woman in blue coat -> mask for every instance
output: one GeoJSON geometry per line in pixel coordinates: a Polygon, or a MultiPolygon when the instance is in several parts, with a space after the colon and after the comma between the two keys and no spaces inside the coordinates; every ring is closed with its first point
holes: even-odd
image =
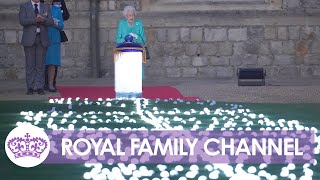
{"type": "Polygon", "coordinates": [[[53,83],[56,71],[55,70],[57,67],[61,65],[61,45],[60,30],[62,30],[64,26],[63,21],[61,10],[59,7],[55,6],[52,5],[53,0],[46,0],[46,3],[51,6],[51,11],[54,21],[54,25],[50,26],[48,30],[49,31],[49,35],[50,45],[47,50],[46,57],[46,64],[48,71],[48,88],[49,92],[54,92],[58,91],[55,88],[53,83]]]}

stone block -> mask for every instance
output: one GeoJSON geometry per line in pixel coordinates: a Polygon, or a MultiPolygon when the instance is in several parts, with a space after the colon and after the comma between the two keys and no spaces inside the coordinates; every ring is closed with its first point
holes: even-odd
{"type": "Polygon", "coordinates": [[[285,54],[291,55],[295,54],[296,48],[295,42],[291,40],[289,41],[284,41],[282,45],[282,53],[285,54]]]}
{"type": "Polygon", "coordinates": [[[176,66],[179,67],[188,67],[192,66],[192,58],[189,56],[180,56],[176,58],[176,66]]]}
{"type": "Polygon", "coordinates": [[[315,54],[310,54],[306,56],[305,59],[305,64],[308,65],[320,65],[320,56],[315,54]]]}
{"type": "Polygon", "coordinates": [[[283,40],[288,40],[288,28],[286,27],[279,27],[278,30],[278,39],[283,40]]]}
{"type": "Polygon", "coordinates": [[[169,55],[170,56],[180,56],[185,54],[185,46],[182,44],[174,44],[173,43],[165,45],[165,49],[164,50],[165,54],[169,55]]]}
{"type": "Polygon", "coordinates": [[[228,56],[232,55],[233,51],[233,44],[230,42],[219,42],[218,45],[218,50],[217,55],[224,56],[228,56]]]}
{"type": "Polygon", "coordinates": [[[67,57],[71,57],[69,58],[74,57],[78,57],[79,48],[77,43],[66,43],[65,46],[65,56],[67,57]]]}
{"type": "Polygon", "coordinates": [[[245,43],[245,49],[248,54],[259,54],[260,47],[260,43],[256,41],[249,41],[245,43]]]}
{"type": "Polygon", "coordinates": [[[167,77],[176,78],[181,77],[182,76],[181,69],[182,68],[167,68],[166,71],[167,77]]]}
{"type": "Polygon", "coordinates": [[[190,37],[191,41],[202,41],[203,39],[203,29],[201,28],[191,28],[190,31],[190,37]]]}
{"type": "Polygon", "coordinates": [[[235,29],[229,29],[228,34],[229,32],[228,36],[230,41],[246,41],[248,39],[247,34],[247,28],[239,28],[235,29]]]}
{"type": "Polygon", "coordinates": [[[214,78],[217,76],[217,72],[214,67],[210,66],[206,67],[199,67],[198,71],[199,69],[198,75],[199,77],[214,78]]]}
{"type": "Polygon", "coordinates": [[[100,11],[107,11],[108,9],[108,1],[106,0],[102,0],[104,1],[100,1],[100,11]]]}
{"type": "Polygon", "coordinates": [[[105,43],[101,43],[100,46],[100,59],[104,59],[105,57],[104,58],[105,54],[105,43]]]}
{"type": "Polygon", "coordinates": [[[286,7],[290,9],[297,8],[301,7],[300,1],[302,0],[286,0],[286,7]]]}
{"type": "Polygon", "coordinates": [[[18,30],[18,43],[21,43],[22,37],[23,35],[23,31],[22,30],[18,30]]]}
{"type": "Polygon", "coordinates": [[[17,43],[17,31],[15,30],[6,30],[4,31],[5,39],[5,43],[17,43]]]}
{"type": "Polygon", "coordinates": [[[114,43],[116,38],[117,30],[116,29],[113,29],[109,30],[109,37],[108,38],[109,42],[110,42],[114,43]]]}
{"type": "Polygon", "coordinates": [[[76,67],[75,59],[73,58],[63,58],[62,62],[61,60],[61,65],[64,67],[68,67],[73,68],[71,67],[76,67]]]}
{"type": "Polygon", "coordinates": [[[167,38],[166,39],[167,30],[165,29],[157,29],[157,38],[159,42],[165,42],[167,38]]]}
{"type": "Polygon", "coordinates": [[[90,37],[89,29],[74,29],[73,32],[73,42],[89,43],[90,37]]]}
{"type": "Polygon", "coordinates": [[[275,57],[273,65],[293,65],[295,64],[295,60],[294,56],[286,55],[275,55],[275,57]]]}
{"type": "Polygon", "coordinates": [[[99,30],[99,34],[100,38],[99,36],[100,43],[104,43],[108,42],[109,38],[109,33],[107,29],[101,29],[99,30]]]}
{"type": "Polygon", "coordinates": [[[179,40],[179,35],[180,37],[179,33],[179,29],[168,29],[168,42],[175,42],[179,40]]]}
{"type": "Polygon", "coordinates": [[[274,54],[282,54],[282,41],[271,41],[271,53],[274,54]]]}
{"type": "Polygon", "coordinates": [[[116,10],[116,6],[115,1],[111,0],[109,2],[108,8],[109,6],[109,10],[113,10],[112,11],[116,10]]]}
{"type": "Polygon", "coordinates": [[[213,29],[205,28],[205,39],[203,40],[208,41],[223,41],[227,40],[227,30],[225,28],[213,29]]]}
{"type": "Polygon", "coordinates": [[[270,49],[270,43],[268,42],[261,42],[260,47],[259,45],[260,50],[259,48],[259,54],[263,55],[267,55],[271,54],[270,49]]]}
{"type": "Polygon", "coordinates": [[[289,36],[289,40],[296,40],[300,39],[300,27],[298,26],[294,26],[292,27],[288,27],[289,36]]]}
{"type": "Polygon", "coordinates": [[[268,66],[272,65],[273,61],[273,56],[269,55],[265,55],[263,56],[259,56],[258,59],[258,65],[261,66],[268,66]]]}
{"type": "Polygon", "coordinates": [[[301,75],[300,74],[299,70],[297,66],[283,66],[279,68],[279,77],[282,78],[295,78],[299,76],[297,75],[301,75]]]}
{"type": "Polygon", "coordinates": [[[320,77],[320,67],[314,67],[313,74],[313,76],[320,77]]]}
{"type": "Polygon", "coordinates": [[[6,58],[8,56],[8,52],[7,45],[5,44],[0,44],[0,58],[6,58]]]}
{"type": "Polygon", "coordinates": [[[209,64],[208,57],[204,56],[200,56],[198,57],[193,57],[192,61],[192,65],[197,67],[206,66],[209,64]]]}
{"type": "Polygon", "coordinates": [[[195,55],[200,54],[200,46],[197,44],[186,44],[186,55],[190,56],[194,56],[195,55]]]}
{"type": "Polygon", "coordinates": [[[182,68],[182,77],[196,77],[197,75],[197,68],[184,67],[186,68],[182,68]]]}
{"type": "Polygon", "coordinates": [[[316,54],[320,54],[320,39],[316,39],[318,40],[314,40],[311,45],[311,53],[316,54]]]}
{"type": "Polygon", "coordinates": [[[82,57],[89,57],[90,55],[90,48],[89,44],[81,44],[77,45],[79,46],[78,52],[79,50],[79,56],[82,57]]]}
{"type": "Polygon", "coordinates": [[[24,57],[24,55],[25,55],[23,46],[19,45],[21,44],[16,43],[14,44],[7,44],[7,57],[13,60],[17,58],[24,57]]]}
{"type": "Polygon", "coordinates": [[[77,0],[76,3],[77,11],[88,11],[90,8],[90,1],[86,0],[77,0]]]}
{"type": "Polygon", "coordinates": [[[246,48],[246,44],[243,42],[236,42],[238,43],[234,43],[233,46],[233,54],[247,54],[246,48]]]}
{"type": "Polygon", "coordinates": [[[5,38],[4,31],[2,30],[0,30],[0,44],[5,43],[5,38]]]}
{"type": "Polygon", "coordinates": [[[235,76],[235,72],[233,67],[216,67],[217,78],[223,79],[227,79],[232,78],[235,76]]]}
{"type": "Polygon", "coordinates": [[[311,66],[301,66],[300,69],[300,73],[302,78],[309,78],[313,76],[313,67],[311,66]]]}
{"type": "Polygon", "coordinates": [[[180,37],[181,41],[186,42],[186,41],[190,41],[190,29],[188,28],[181,28],[180,31],[180,37]]]}
{"type": "Polygon", "coordinates": [[[216,57],[218,56],[214,56],[210,58],[210,62],[212,66],[228,66],[230,63],[230,57],[226,56],[222,56],[216,57]]]}
{"type": "MultiPolygon", "coordinates": [[[[167,71],[167,70],[163,68],[151,67],[149,68],[145,68],[145,79],[157,79],[167,77],[172,77],[170,76],[168,76],[167,71]]],[[[171,74],[173,75],[175,74],[171,74]]],[[[175,76],[172,76],[173,77],[175,76]]]]}
{"type": "Polygon", "coordinates": [[[166,55],[167,53],[166,51],[168,50],[164,48],[168,48],[164,46],[166,45],[162,43],[155,43],[157,44],[148,45],[148,49],[149,49],[150,56],[155,57],[162,57],[166,55]]]}
{"type": "Polygon", "coordinates": [[[261,27],[257,26],[259,27],[249,27],[248,30],[248,38],[250,41],[251,42],[259,42],[263,40],[264,38],[264,29],[265,28],[261,27]]]}
{"type": "Polygon", "coordinates": [[[207,43],[205,44],[201,44],[200,49],[200,51],[201,55],[216,55],[218,51],[218,44],[214,43],[207,43]]]}
{"type": "Polygon", "coordinates": [[[277,36],[276,29],[275,27],[266,27],[264,31],[264,35],[266,40],[275,40],[277,36]]]}
{"type": "Polygon", "coordinates": [[[166,67],[172,67],[176,66],[175,57],[171,56],[167,57],[164,57],[163,62],[163,66],[166,67]]]}
{"type": "Polygon", "coordinates": [[[240,66],[242,64],[243,58],[244,55],[237,54],[233,55],[230,59],[230,65],[233,66],[240,66]]]}
{"type": "Polygon", "coordinates": [[[248,54],[244,56],[242,62],[243,65],[257,65],[258,63],[258,57],[259,56],[255,55],[248,54]]]}
{"type": "Polygon", "coordinates": [[[74,11],[76,9],[76,5],[74,4],[77,2],[73,1],[65,1],[66,5],[68,9],[68,11],[74,11]]]}

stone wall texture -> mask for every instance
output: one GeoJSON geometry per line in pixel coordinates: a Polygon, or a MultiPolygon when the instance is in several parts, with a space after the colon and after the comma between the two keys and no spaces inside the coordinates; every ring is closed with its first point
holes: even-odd
{"type": "MultiPolygon", "coordinates": [[[[267,72],[267,79],[320,78],[320,0],[264,0],[242,1],[236,0],[232,3],[224,3],[220,0],[204,1],[199,0],[198,4],[194,4],[190,1],[142,0],[100,0],[99,17],[99,29],[101,72],[101,77],[114,77],[113,52],[117,22],[122,16],[122,10],[125,5],[134,5],[138,11],[137,18],[142,19],[144,23],[151,59],[145,66],[146,79],[159,78],[169,78],[190,77],[224,79],[236,78],[237,67],[264,67],[267,72]]],[[[69,38],[68,42],[62,44],[62,66],[59,74],[59,78],[82,78],[91,76],[90,49],[90,0],[65,0],[71,15],[69,20],[65,22],[65,32],[69,38]]],[[[18,22],[18,16],[19,4],[24,0],[12,1],[0,0],[0,79],[25,79],[25,63],[23,47],[19,44],[22,33],[22,28],[18,22]]]]}

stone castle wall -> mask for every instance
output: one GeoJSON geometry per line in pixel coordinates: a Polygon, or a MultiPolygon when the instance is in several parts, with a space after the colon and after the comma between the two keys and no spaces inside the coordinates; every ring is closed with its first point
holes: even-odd
{"type": "MultiPolygon", "coordinates": [[[[199,0],[197,5],[193,1],[165,0],[100,0],[99,21],[101,77],[113,77],[113,48],[115,44],[114,40],[118,19],[123,17],[121,11],[126,4],[134,4],[138,10],[138,18],[142,19],[144,23],[150,52],[152,59],[146,65],[146,78],[170,78],[185,77],[236,78],[236,70],[240,67],[266,67],[268,79],[320,78],[320,0],[256,0],[252,1],[244,0],[225,3],[221,0],[199,0]]],[[[62,65],[59,78],[78,78],[91,76],[90,49],[90,0],[66,0],[71,15],[71,19],[65,22],[65,31],[69,38],[69,42],[62,44],[62,65]]],[[[19,5],[23,0],[8,2],[0,0],[0,79],[23,79],[25,75],[24,68],[25,64],[23,48],[19,43],[22,33],[17,16],[19,5]]]]}

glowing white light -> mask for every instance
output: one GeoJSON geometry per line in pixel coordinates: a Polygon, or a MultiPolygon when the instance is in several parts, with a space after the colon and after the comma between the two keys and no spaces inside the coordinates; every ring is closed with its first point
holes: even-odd
{"type": "Polygon", "coordinates": [[[287,167],[289,171],[290,170],[294,170],[296,168],[295,165],[296,164],[290,163],[289,163],[287,167]]]}
{"type": "Polygon", "coordinates": [[[85,174],[84,172],[83,178],[88,180],[89,179],[93,178],[92,177],[90,172],[86,172],[85,174]]]}
{"type": "Polygon", "coordinates": [[[55,111],[51,113],[51,117],[55,117],[58,116],[58,113],[55,111]]]}
{"type": "Polygon", "coordinates": [[[184,170],[183,166],[179,165],[178,164],[175,168],[175,170],[179,172],[184,170]]]}
{"type": "Polygon", "coordinates": [[[209,178],[212,179],[218,179],[219,177],[219,171],[213,171],[209,174],[209,178]]]}
{"type": "Polygon", "coordinates": [[[69,130],[74,130],[74,125],[73,124],[69,124],[68,127],[69,130]]]}
{"type": "Polygon", "coordinates": [[[190,179],[194,179],[195,177],[198,173],[198,171],[189,171],[186,173],[186,177],[190,179]]]}
{"type": "Polygon", "coordinates": [[[55,124],[53,124],[51,128],[54,130],[57,130],[58,128],[59,127],[55,124]]]}
{"type": "Polygon", "coordinates": [[[161,177],[164,178],[168,178],[170,175],[168,171],[162,171],[160,174],[161,177]]]}
{"type": "Polygon", "coordinates": [[[257,171],[255,167],[254,166],[250,166],[248,169],[248,172],[252,174],[253,174],[257,171]]]}
{"type": "Polygon", "coordinates": [[[65,118],[63,118],[60,123],[63,124],[65,124],[67,121],[67,119],[65,118]]]}
{"type": "Polygon", "coordinates": [[[242,121],[243,122],[248,122],[248,119],[247,118],[243,118],[242,121]]]}
{"type": "Polygon", "coordinates": [[[297,178],[295,174],[289,174],[288,178],[292,180],[296,180],[297,178]]]}
{"type": "Polygon", "coordinates": [[[262,169],[266,168],[268,165],[265,163],[263,163],[259,165],[259,168],[262,169]]]}
{"type": "Polygon", "coordinates": [[[187,178],[183,176],[178,179],[179,180],[187,180],[187,178]]]}

